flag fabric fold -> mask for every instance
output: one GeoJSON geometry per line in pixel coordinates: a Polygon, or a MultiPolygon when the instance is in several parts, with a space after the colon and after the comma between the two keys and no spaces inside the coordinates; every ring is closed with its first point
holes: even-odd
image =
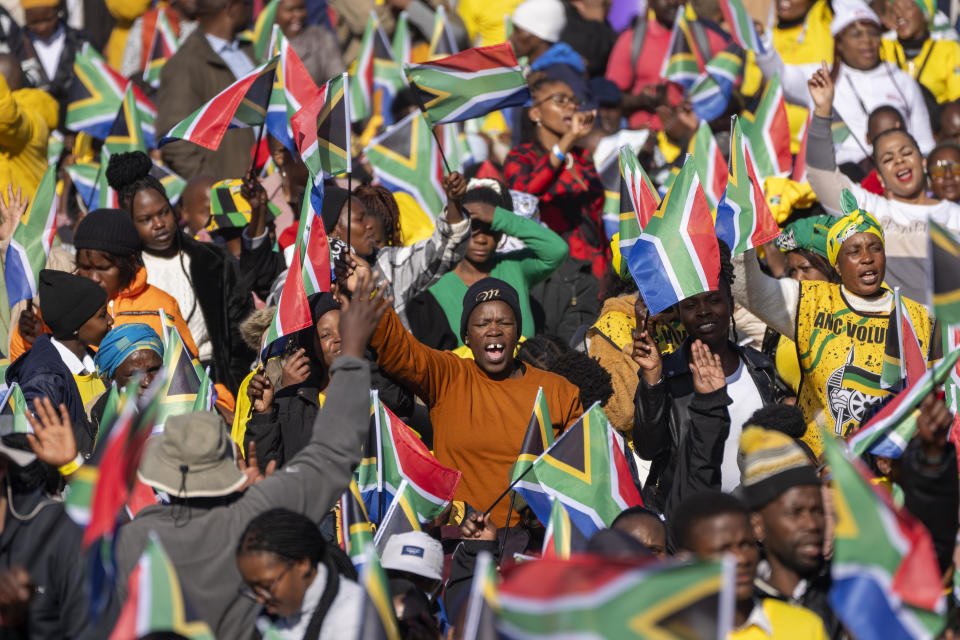
{"type": "Polygon", "coordinates": [[[940,584],[940,571],[932,539],[923,524],[902,507],[896,507],[887,489],[873,482],[874,477],[859,460],[850,460],[844,451],[842,442],[824,434],[824,450],[831,469],[836,520],[834,554],[831,564],[832,585],[828,596],[831,607],[846,629],[858,638],[935,638],[945,624],[945,599],[940,584]]]}
{"type": "Polygon", "coordinates": [[[459,52],[454,35],[451,29],[446,16],[446,11],[443,5],[438,5],[434,14],[434,23],[429,42],[428,53],[428,59],[432,60],[453,55],[459,52]]]}
{"type": "Polygon", "coordinates": [[[719,251],[713,220],[693,162],[688,156],[657,211],[646,226],[629,254],[628,265],[651,315],[655,315],[688,297],[717,288],[720,268],[719,251]]]}
{"type": "Polygon", "coordinates": [[[960,325],[960,239],[952,232],[931,219],[929,223],[930,243],[930,259],[932,264],[933,282],[933,303],[935,315],[942,325],[960,325]]]}
{"type": "Polygon", "coordinates": [[[511,46],[507,43],[469,49],[462,52],[422,64],[408,65],[405,70],[412,89],[416,92],[426,120],[431,125],[462,121],[480,117],[500,109],[523,106],[531,99],[529,91],[518,62],[511,46]]]}
{"type": "Polygon", "coordinates": [[[155,89],[159,88],[161,71],[167,60],[174,55],[179,47],[179,41],[165,11],[159,11],[154,29],[144,62],[142,80],[155,89]]]}
{"type": "Polygon", "coordinates": [[[390,411],[380,400],[377,391],[371,391],[371,426],[361,462],[355,473],[361,496],[371,522],[379,525],[383,514],[398,495],[402,484],[406,483],[408,489],[405,493],[408,503],[420,524],[425,524],[436,518],[453,498],[462,472],[441,465],[414,432],[390,411]]]}
{"type": "Polygon", "coordinates": [[[881,388],[897,391],[919,379],[927,371],[927,360],[924,354],[908,309],[903,302],[899,287],[894,287],[894,303],[889,318],[885,341],[885,348],[880,383],[881,388]]]}
{"type": "Polygon", "coordinates": [[[792,156],[790,150],[791,136],[787,116],[782,86],[778,75],[774,75],[768,82],[755,112],[743,114],[741,125],[749,145],[750,155],[755,165],[754,169],[758,178],[763,181],[770,177],[778,177],[788,175],[792,169],[792,156]]]}
{"type": "Polygon", "coordinates": [[[689,151],[693,158],[698,176],[711,211],[716,209],[727,186],[728,177],[725,160],[715,139],[708,123],[702,120],[690,143],[689,151]]]}
{"type": "Polygon", "coordinates": [[[355,122],[374,116],[380,116],[385,124],[392,124],[390,113],[393,97],[406,83],[401,68],[393,56],[392,48],[383,31],[375,13],[372,9],[362,38],[360,51],[351,71],[351,119],[355,122]]]}
{"type": "Polygon", "coordinates": [[[504,571],[495,595],[498,631],[510,638],[566,639],[577,638],[630,638],[688,640],[725,639],[731,628],[735,595],[735,568],[732,562],[662,562],[651,558],[627,560],[591,555],[579,555],[566,560],[550,559],[515,564],[504,571]]]}
{"type": "MultiPolygon", "coordinates": [[[[115,119],[125,91],[133,83],[116,72],[91,45],[85,43],[75,58],[73,71],[75,78],[71,85],[65,124],[66,128],[73,131],[83,131],[100,140],[105,139],[115,119]]],[[[156,147],[155,134],[156,107],[134,83],[133,90],[139,110],[145,138],[148,148],[156,147]]]]}
{"type": "Polygon", "coordinates": [[[154,634],[170,633],[192,640],[212,640],[216,637],[206,623],[196,619],[194,611],[186,600],[175,568],[163,548],[159,538],[154,532],[150,532],[147,543],[127,581],[127,596],[109,640],[133,640],[154,634]]]}
{"type": "Polygon", "coordinates": [[[947,379],[960,359],[960,350],[955,350],[946,354],[944,358],[920,376],[899,393],[865,424],[860,427],[849,439],[851,450],[858,456],[867,452],[886,457],[897,458],[901,456],[907,444],[916,432],[920,401],[947,379]]]}
{"type": "Polygon", "coordinates": [[[420,112],[414,112],[372,139],[364,152],[373,169],[374,174],[386,188],[393,192],[403,192],[411,197],[431,221],[439,216],[446,202],[446,197],[442,187],[444,169],[438,147],[431,133],[430,126],[420,112]]]}
{"type": "Polygon", "coordinates": [[[167,132],[159,142],[161,146],[175,140],[185,140],[214,151],[219,147],[224,135],[229,128],[240,128],[264,125],[276,74],[279,64],[279,56],[275,56],[236,81],[167,132]]]}
{"type": "Polygon", "coordinates": [[[339,503],[340,509],[339,531],[338,535],[342,549],[350,558],[358,572],[361,573],[365,557],[366,545],[373,542],[373,530],[366,511],[355,479],[351,478],[350,484],[347,491],[343,493],[339,503]]]}
{"type": "MultiPolygon", "coordinates": [[[[533,473],[545,493],[555,500],[560,501],[567,510],[571,521],[585,538],[589,538],[597,531],[610,525],[615,517],[627,508],[642,505],[642,500],[632,477],[624,452],[623,440],[610,425],[599,404],[595,403],[575,424],[571,426],[541,455],[533,463],[533,473]]],[[[549,521],[550,513],[538,513],[534,512],[544,525],[549,521]]]]}
{"type": "Polygon", "coordinates": [[[737,255],[774,239],[779,235],[780,229],[771,213],[760,182],[755,172],[748,147],[745,143],[739,118],[735,118],[730,145],[730,171],[723,194],[716,211],[716,233],[729,247],[732,255],[737,255]]]}
{"type": "Polygon", "coordinates": [[[47,258],[56,236],[56,218],[58,203],[56,191],[57,169],[55,165],[47,168],[35,193],[30,201],[28,208],[16,227],[6,250],[4,278],[10,307],[23,300],[28,300],[37,296],[39,272],[45,267],[47,258]]]}

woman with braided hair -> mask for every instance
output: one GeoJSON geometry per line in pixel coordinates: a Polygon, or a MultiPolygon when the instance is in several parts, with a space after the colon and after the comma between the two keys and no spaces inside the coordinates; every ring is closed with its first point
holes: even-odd
{"type": "Polygon", "coordinates": [[[234,259],[218,246],[193,240],[178,230],[176,218],[163,186],[150,172],[152,165],[150,158],[141,151],[113,155],[106,170],[107,180],[118,196],[120,207],[131,216],[143,246],[142,259],[146,270],[147,282],[164,290],[176,300],[196,343],[200,364],[210,366],[213,379],[235,391],[256,355],[242,342],[238,325],[253,309],[253,301],[249,291],[238,285],[239,277],[234,259]]]}
{"type": "Polygon", "coordinates": [[[236,553],[238,569],[245,584],[241,593],[263,605],[263,612],[256,623],[263,637],[297,640],[353,639],[359,635],[365,596],[364,589],[344,573],[352,570],[348,563],[337,563],[316,524],[304,515],[285,509],[272,509],[254,518],[247,526],[240,539],[236,553]]]}
{"type": "Polygon", "coordinates": [[[639,367],[639,382],[635,397],[633,440],[638,456],[653,462],[644,489],[644,503],[662,512],[673,484],[679,453],[692,421],[724,411],[729,412],[730,428],[723,449],[723,458],[716,487],[731,492],[740,482],[740,472],[736,458],[742,426],[758,408],[781,401],[786,390],[778,380],[773,362],[764,354],[752,348],[739,346],[730,338],[734,303],[732,291],[734,274],[728,246],[720,240],[720,275],[718,289],[692,296],[679,302],[675,308],[688,336],[675,352],[661,356],[647,326],[646,318],[638,322],[638,333],[634,334],[633,358],[639,367]],[[695,393],[695,376],[700,376],[691,366],[691,362],[704,357],[719,360],[727,386],[709,394],[695,393]]]}

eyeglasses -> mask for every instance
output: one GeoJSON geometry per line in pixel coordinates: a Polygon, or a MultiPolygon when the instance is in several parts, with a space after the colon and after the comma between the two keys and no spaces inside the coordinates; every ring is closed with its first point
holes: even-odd
{"type": "Polygon", "coordinates": [[[278,583],[289,571],[295,564],[290,561],[284,569],[271,583],[267,588],[258,585],[252,586],[244,584],[239,587],[240,595],[249,599],[259,602],[268,602],[274,599],[273,590],[278,583]]]}
{"type": "Polygon", "coordinates": [[[552,101],[556,106],[563,107],[570,105],[578,107],[583,103],[578,97],[570,95],[558,93],[555,93],[536,103],[534,106],[538,106],[548,101],[552,101]]]}
{"type": "Polygon", "coordinates": [[[929,173],[932,178],[942,178],[946,176],[948,172],[952,173],[955,176],[960,176],[960,162],[950,161],[939,161],[929,168],[929,173]]]}

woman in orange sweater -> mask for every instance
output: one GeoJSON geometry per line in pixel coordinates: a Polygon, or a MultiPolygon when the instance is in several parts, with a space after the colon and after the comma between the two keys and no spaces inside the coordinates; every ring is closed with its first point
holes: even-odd
{"type": "MultiPolygon", "coordinates": [[[[134,322],[147,324],[162,336],[164,332],[160,316],[160,309],[166,314],[168,326],[172,322],[179,331],[192,356],[196,357],[197,349],[192,336],[174,298],[157,287],[147,284],[147,272],[140,259],[140,238],[133,223],[128,215],[118,210],[101,209],[89,213],[77,226],[74,239],[76,250],[76,273],[94,281],[106,291],[108,299],[108,310],[116,326],[134,322]]],[[[29,307],[21,314],[17,327],[11,335],[10,358],[14,360],[28,350],[36,337],[50,331],[40,316],[29,307]]]]}
{"type": "MultiPolygon", "coordinates": [[[[518,341],[520,312],[517,292],[505,281],[488,277],[475,282],[465,294],[460,330],[463,342],[473,352],[473,359],[463,359],[450,352],[431,349],[417,341],[403,326],[393,309],[384,315],[371,341],[383,372],[413,390],[428,406],[434,431],[433,452],[442,464],[462,471],[463,475],[454,497],[481,511],[486,510],[510,483],[510,470],[519,454],[538,390],[542,386],[555,429],[559,432],[575,422],[583,413],[578,389],[562,377],[519,362],[513,355],[518,341]]],[[[505,527],[509,501],[503,499],[493,510],[491,516],[494,524],[505,527]]]]}

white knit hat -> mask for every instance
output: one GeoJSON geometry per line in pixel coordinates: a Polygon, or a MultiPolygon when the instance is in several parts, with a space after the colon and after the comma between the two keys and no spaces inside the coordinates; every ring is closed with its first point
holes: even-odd
{"type": "Polygon", "coordinates": [[[865,21],[872,22],[881,27],[881,21],[875,12],[865,3],[860,0],[842,0],[834,4],[835,13],[830,28],[832,37],[835,37],[848,26],[859,21],[865,21]]]}
{"type": "Polygon", "coordinates": [[[512,16],[512,21],[514,25],[550,43],[559,42],[561,33],[566,25],[565,10],[561,0],[527,0],[516,8],[512,16]]]}

